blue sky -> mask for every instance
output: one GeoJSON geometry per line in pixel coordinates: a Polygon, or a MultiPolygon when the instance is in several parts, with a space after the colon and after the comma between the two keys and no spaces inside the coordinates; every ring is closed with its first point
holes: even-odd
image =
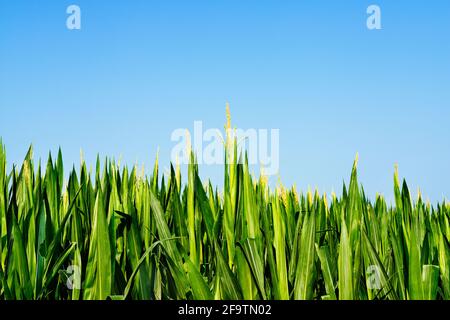
{"type": "MultiPolygon", "coordinates": [[[[55,151],[61,145],[66,162],[78,164],[80,148],[84,150],[86,160],[93,165],[97,154],[119,158],[131,165],[137,162],[146,164],[148,173],[159,146],[161,165],[168,165],[173,142],[169,139],[172,131],[178,128],[192,129],[195,120],[202,120],[206,128],[222,128],[225,121],[225,102],[230,102],[234,125],[242,128],[280,128],[280,176],[285,185],[296,184],[299,189],[318,187],[321,192],[341,191],[343,180],[348,181],[354,155],[359,152],[360,179],[368,195],[373,197],[377,191],[391,199],[394,165],[398,163],[401,176],[406,178],[414,195],[418,187],[434,202],[450,196],[450,2],[445,0],[427,1],[342,1],[277,1],[273,0],[223,1],[126,1],[122,0],[108,1],[49,1],[0,0],[0,136],[6,144],[9,164],[21,162],[30,143],[34,145],[36,158],[46,159],[49,150],[55,151]],[[81,7],[82,29],[70,31],[66,27],[66,8],[72,3],[81,7]],[[366,8],[371,4],[380,5],[382,15],[382,30],[368,30],[366,8]]],[[[203,174],[221,185],[223,173],[220,167],[201,167],[203,174]]]]}

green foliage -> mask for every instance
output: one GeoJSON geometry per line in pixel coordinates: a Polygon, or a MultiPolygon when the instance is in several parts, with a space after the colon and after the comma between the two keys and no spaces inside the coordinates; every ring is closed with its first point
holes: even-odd
{"type": "Polygon", "coordinates": [[[7,173],[5,146],[0,142],[0,299],[80,300],[129,299],[141,300],[152,299],[249,299],[349,300],[398,299],[450,299],[450,207],[445,202],[434,207],[419,200],[412,202],[406,182],[400,186],[397,170],[394,176],[395,206],[390,207],[380,195],[373,203],[367,199],[357,180],[357,160],[353,166],[349,188],[344,187],[342,197],[308,193],[304,195],[280,186],[274,191],[270,190],[263,176],[258,181],[250,174],[247,162],[238,163],[237,142],[227,135],[224,194],[214,190],[211,184],[202,182],[192,153],[186,185],[182,186],[179,168],[171,168],[169,177],[159,178],[157,160],[151,177],[139,175],[136,169],[120,168],[108,158],[102,166],[98,159],[94,175],[89,173],[83,161],[78,171],[73,168],[65,184],[62,155],[60,151],[54,163],[51,156],[42,174],[40,162],[35,170],[31,147],[20,169],[15,167],[7,173]]]}

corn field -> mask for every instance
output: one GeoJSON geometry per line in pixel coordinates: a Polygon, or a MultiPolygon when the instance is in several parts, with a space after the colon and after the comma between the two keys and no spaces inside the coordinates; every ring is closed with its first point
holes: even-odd
{"type": "Polygon", "coordinates": [[[96,168],[90,172],[83,160],[79,170],[73,169],[65,182],[61,150],[54,160],[50,155],[45,168],[34,162],[31,147],[20,167],[14,167],[7,173],[5,146],[0,141],[0,300],[11,300],[290,300],[450,300],[450,205],[444,202],[435,206],[423,202],[420,196],[413,202],[406,183],[400,183],[396,169],[393,184],[396,205],[390,207],[379,194],[373,202],[367,198],[357,179],[357,159],[354,163],[348,187],[344,184],[341,196],[329,196],[311,192],[300,194],[281,185],[272,191],[263,175],[257,179],[249,173],[248,161],[238,161],[237,141],[227,136],[225,143],[224,185],[222,189],[215,189],[210,182],[201,181],[193,152],[186,182],[182,182],[179,166],[171,167],[170,174],[160,177],[157,159],[151,176],[146,176],[135,167],[129,170],[108,159],[102,162],[97,158],[96,168]]]}

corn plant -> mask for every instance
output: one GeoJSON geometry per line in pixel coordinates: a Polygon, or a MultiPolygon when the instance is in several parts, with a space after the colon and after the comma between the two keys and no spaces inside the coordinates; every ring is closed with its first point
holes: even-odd
{"type": "MultiPolygon", "coordinates": [[[[187,183],[182,183],[179,166],[171,166],[169,175],[160,177],[157,159],[151,176],[140,173],[137,168],[120,167],[115,161],[106,158],[103,165],[98,157],[94,172],[88,171],[83,159],[79,169],[72,169],[66,182],[61,150],[54,161],[51,154],[45,168],[34,162],[31,146],[20,168],[15,166],[7,173],[6,147],[0,141],[0,299],[75,300],[131,299],[138,300],[290,300],[410,300],[450,299],[450,206],[445,201],[434,206],[423,202],[421,195],[413,202],[406,182],[400,182],[397,170],[394,175],[395,206],[389,206],[379,194],[373,202],[367,198],[357,179],[357,159],[353,166],[348,187],[344,185],[340,197],[334,194],[330,197],[309,191],[305,194],[280,186],[271,191],[264,176],[257,179],[250,174],[245,154],[238,154],[237,141],[227,134],[225,145],[224,185],[222,193],[209,182],[201,181],[193,152],[188,169],[187,183]]],[[[226,128],[231,129],[229,118],[226,128]]]]}

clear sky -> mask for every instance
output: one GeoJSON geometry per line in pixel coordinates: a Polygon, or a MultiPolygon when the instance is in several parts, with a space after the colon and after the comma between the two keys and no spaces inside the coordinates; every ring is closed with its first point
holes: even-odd
{"type": "MultiPolygon", "coordinates": [[[[434,202],[450,196],[450,4],[447,0],[422,1],[338,0],[281,1],[275,0],[171,1],[134,0],[10,1],[0,0],[0,136],[6,145],[9,164],[21,162],[30,143],[35,146],[35,158],[45,159],[49,150],[55,151],[61,145],[66,163],[78,165],[80,148],[84,150],[86,160],[93,165],[97,153],[103,156],[123,157],[122,162],[146,164],[148,174],[159,146],[161,165],[168,165],[173,144],[169,137],[176,128],[192,128],[195,120],[202,120],[207,128],[222,128],[225,121],[225,102],[230,103],[234,125],[243,128],[280,128],[280,175],[284,185],[296,184],[299,189],[318,187],[321,192],[340,191],[344,180],[348,181],[354,155],[359,152],[360,179],[368,195],[373,197],[377,191],[391,199],[394,165],[398,163],[401,176],[406,178],[414,196],[418,187],[434,202]],[[66,7],[76,3],[81,9],[81,30],[67,30],[66,25],[66,7]],[[372,3],[381,7],[382,30],[368,30],[366,9],[372,3]]],[[[221,167],[201,168],[203,174],[221,185],[223,175],[221,167]]]]}

